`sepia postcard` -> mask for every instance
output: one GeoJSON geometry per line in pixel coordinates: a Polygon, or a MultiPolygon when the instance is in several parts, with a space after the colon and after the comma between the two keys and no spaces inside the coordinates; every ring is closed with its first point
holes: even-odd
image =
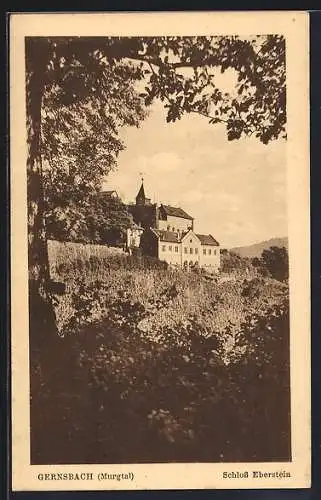
{"type": "Polygon", "coordinates": [[[260,12],[12,14],[10,21],[10,133],[11,227],[12,490],[16,491],[310,488],[310,295],[308,14],[301,12],[260,12]]]}

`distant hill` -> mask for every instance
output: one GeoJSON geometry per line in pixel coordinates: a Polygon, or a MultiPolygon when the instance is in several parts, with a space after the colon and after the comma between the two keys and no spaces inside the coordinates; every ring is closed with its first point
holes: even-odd
{"type": "Polygon", "coordinates": [[[272,238],[268,240],[257,243],[251,245],[239,247],[235,247],[230,249],[229,250],[238,254],[243,257],[250,257],[248,258],[260,257],[263,250],[272,247],[270,246],[284,247],[288,248],[288,237],[278,237],[276,238],[272,238]]]}

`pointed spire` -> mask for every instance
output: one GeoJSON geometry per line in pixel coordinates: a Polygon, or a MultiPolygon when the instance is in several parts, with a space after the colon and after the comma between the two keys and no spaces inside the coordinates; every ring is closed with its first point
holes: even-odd
{"type": "Polygon", "coordinates": [[[136,199],[140,198],[139,199],[145,200],[145,195],[144,186],[143,181],[144,183],[144,179],[142,177],[142,183],[137,195],[136,198],[136,199]]]}
{"type": "Polygon", "coordinates": [[[141,181],[142,181],[141,186],[136,197],[136,205],[145,205],[147,201],[146,199],[144,187],[144,180],[142,176],[141,181]]]}

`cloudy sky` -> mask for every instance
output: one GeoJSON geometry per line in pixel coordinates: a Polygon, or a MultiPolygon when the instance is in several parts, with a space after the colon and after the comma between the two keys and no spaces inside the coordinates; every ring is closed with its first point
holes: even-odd
{"type": "Polygon", "coordinates": [[[286,155],[285,142],[281,140],[275,141],[266,146],[255,139],[243,139],[228,142],[224,126],[209,124],[206,118],[194,114],[185,116],[179,121],[173,124],[166,124],[164,108],[157,101],[152,107],[149,117],[145,120],[139,129],[127,128],[122,130],[121,136],[127,148],[120,154],[117,171],[109,174],[104,189],[115,189],[125,202],[134,201],[143,175],[146,195],[154,201],[182,207],[195,219],[195,230],[200,233],[211,233],[223,247],[246,245],[273,237],[287,235],[286,206],[286,155]]]}

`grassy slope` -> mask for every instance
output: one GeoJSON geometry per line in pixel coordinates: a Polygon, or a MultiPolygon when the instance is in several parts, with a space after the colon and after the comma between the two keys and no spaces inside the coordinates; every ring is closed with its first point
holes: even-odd
{"type": "Polygon", "coordinates": [[[32,381],[34,398],[32,417],[34,421],[32,440],[34,463],[84,462],[195,461],[279,460],[289,458],[288,409],[288,353],[287,286],[272,280],[237,280],[219,283],[208,282],[197,275],[166,269],[155,262],[135,260],[120,256],[108,256],[87,246],[71,248],[52,242],[51,253],[51,277],[66,282],[67,294],[57,298],[56,311],[62,338],[57,353],[59,368],[48,381],[36,370],[32,381]]]}

